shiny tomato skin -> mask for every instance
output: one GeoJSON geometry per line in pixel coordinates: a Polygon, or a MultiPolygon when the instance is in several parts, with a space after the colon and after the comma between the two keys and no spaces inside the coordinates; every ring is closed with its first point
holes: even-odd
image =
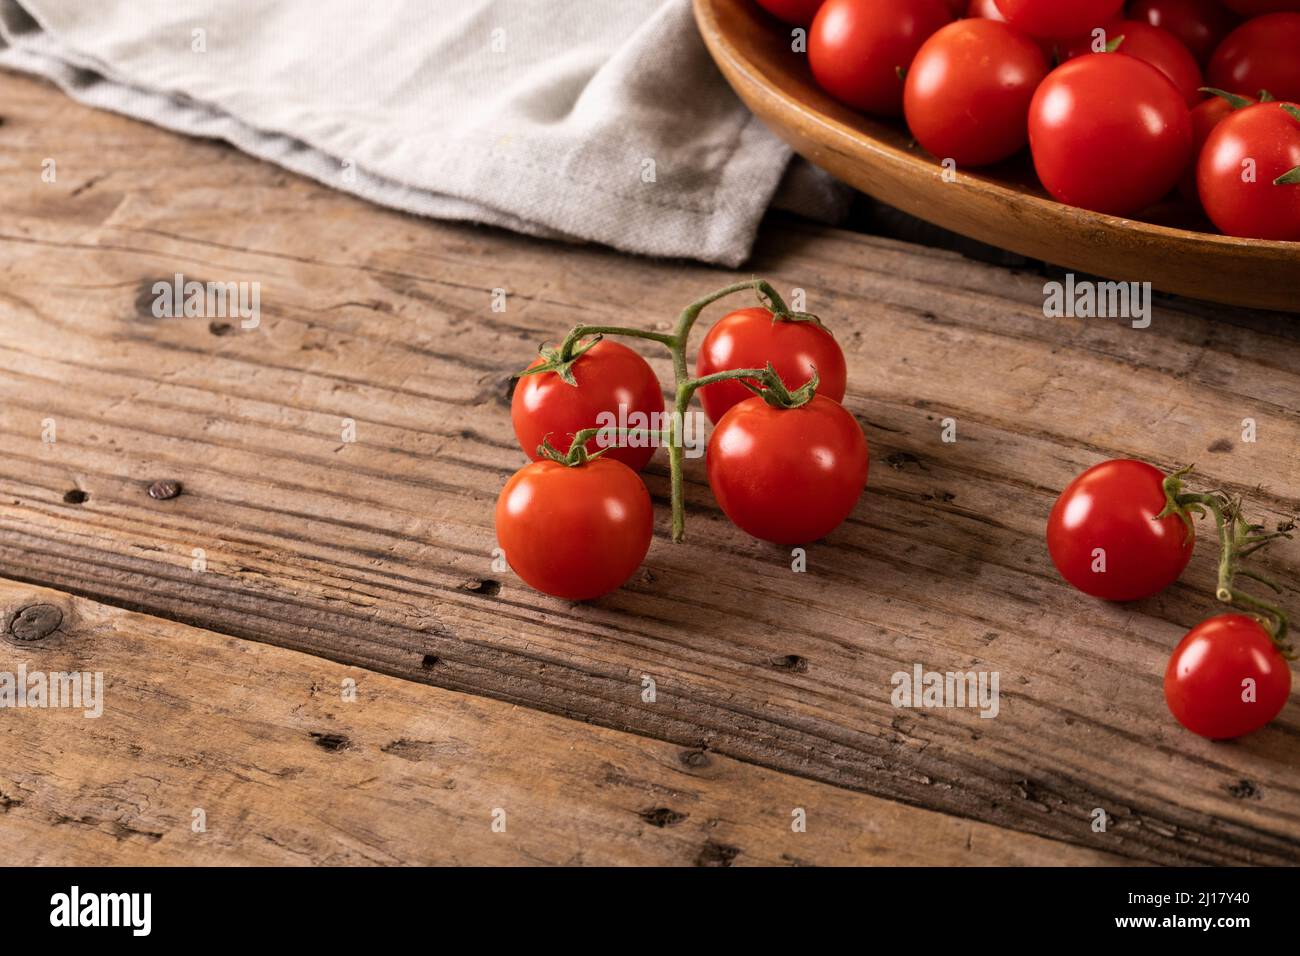
{"type": "Polygon", "coordinates": [[[1048,73],[1048,64],[1036,41],[1005,24],[991,19],[963,19],[942,28],[924,43],[913,61],[905,82],[904,111],[909,128],[919,144],[936,158],[954,160],[958,167],[976,167],[998,162],[1020,151],[1028,143],[1027,118],[1034,91],[1048,73]]]}
{"type": "MultiPolygon", "coordinates": [[[[966,18],[977,19],[988,19],[1003,23],[1007,22],[1006,18],[999,9],[995,0],[969,0],[965,13],[966,18]]],[[[1042,52],[1049,67],[1054,66],[1056,62],[1056,40],[1031,37],[1029,38],[1036,43],[1042,52]]]]}
{"type": "Polygon", "coordinates": [[[1226,37],[1216,50],[1207,69],[1207,85],[1239,94],[1255,95],[1266,89],[1276,100],[1300,102],[1300,12],[1286,12],[1257,17],[1247,21],[1226,37]]]}
{"type": "Polygon", "coordinates": [[[653,533],[653,510],[649,494],[639,476],[624,464],[604,456],[573,467],[547,459],[532,462],[512,475],[499,495],[495,513],[497,539],[511,568],[534,590],[569,600],[590,600],[617,589],[631,577],[647,554],[653,533]]]}
{"type": "MultiPolygon", "coordinates": [[[[1230,102],[1221,96],[1212,95],[1193,109],[1191,115],[1193,127],[1193,159],[1179,184],[1179,192],[1186,200],[1199,206],[1200,200],[1197,182],[1198,163],[1197,158],[1201,156],[1204,146],[1213,130],[1225,119],[1235,111],[1230,102]]],[[[1245,97],[1252,105],[1255,101],[1253,97],[1245,97]]]]}
{"type": "Polygon", "coordinates": [[[1289,666],[1259,621],[1244,614],[1222,614],[1203,621],[1185,635],[1172,654],[1163,680],[1167,707],[1178,722],[1193,733],[1214,740],[1232,739],[1262,728],[1279,714],[1289,698],[1292,680],[1289,666]],[[1242,700],[1247,693],[1242,681],[1254,681],[1253,700],[1242,700]]]}
{"type": "Polygon", "coordinates": [[[756,538],[784,545],[801,545],[820,539],[838,527],[852,512],[867,482],[868,448],[858,421],[838,403],[817,394],[808,404],[794,409],[773,408],[757,395],[731,408],[714,429],[708,446],[706,467],[709,483],[722,510],[735,525],[756,538]]]}
{"type": "MultiPolygon", "coordinates": [[[[618,420],[620,404],[626,406],[628,416],[637,411],[649,415],[665,411],[662,388],[652,369],[640,354],[620,343],[605,338],[580,357],[571,368],[578,387],[568,385],[554,372],[523,376],[517,384],[512,398],[511,415],[516,437],[524,453],[533,460],[541,458],[537,450],[546,436],[558,451],[567,452],[577,431],[603,424],[597,417],[603,412],[610,412],[618,420]]],[[[610,449],[605,456],[620,461],[637,472],[643,469],[657,450],[651,445],[647,447],[623,447],[610,449]]],[[[598,438],[593,438],[586,444],[589,452],[599,451],[598,438]]],[[[529,368],[539,365],[543,359],[537,358],[529,368]]]]}
{"type": "Polygon", "coordinates": [[[758,5],[777,18],[789,24],[805,27],[809,25],[822,4],[823,0],[757,0],[758,5]]]}
{"type": "Polygon", "coordinates": [[[1265,240],[1300,241],[1300,184],[1275,185],[1273,180],[1300,166],[1300,121],[1285,111],[1280,103],[1270,102],[1247,107],[1224,118],[1211,132],[1201,152],[1197,170],[1198,189],[1202,205],[1212,222],[1226,235],[1265,240]],[[1242,177],[1248,161],[1254,165],[1254,180],[1248,181],[1242,177]]]}
{"type": "Polygon", "coordinates": [[[1129,6],[1128,17],[1168,31],[1178,39],[1193,55],[1202,68],[1206,65],[1217,46],[1240,21],[1217,0],[1138,0],[1129,6]]]}
{"type": "MultiPolygon", "coordinates": [[[[1132,20],[1113,20],[1104,26],[1107,42],[1124,37],[1115,52],[1136,58],[1156,68],[1177,87],[1190,109],[1205,98],[1200,89],[1204,84],[1201,68],[1190,51],[1171,33],[1142,21],[1132,20]]],[[[1068,59],[1093,52],[1094,39],[1090,36],[1076,40],[1068,45],[1065,55],[1068,59]]]]}
{"type": "Polygon", "coordinates": [[[1123,0],[996,0],[996,5],[1009,24],[1035,37],[1049,39],[1068,39],[1081,36],[1115,18],[1123,6],[1123,0]]]}
{"type": "Polygon", "coordinates": [[[1165,475],[1148,463],[1126,459],[1105,461],[1086,470],[1068,485],[1052,508],[1047,525],[1047,544],[1052,560],[1065,580],[1088,595],[1112,601],[1138,600],[1158,593],[1178,578],[1191,558],[1195,535],[1176,514],[1155,520],[1167,502],[1162,484],[1165,475]],[[1093,571],[1097,558],[1095,548],[1104,551],[1105,571],[1093,571]]]}
{"type": "Polygon", "coordinates": [[[904,83],[898,72],[907,70],[916,52],[928,37],[953,19],[947,0],[826,0],[813,22],[808,35],[808,59],[814,78],[821,87],[841,102],[865,112],[883,116],[901,115],[904,83]]]}
{"type": "MultiPolygon", "coordinates": [[[[818,394],[842,403],[846,388],[846,362],[841,348],[830,333],[811,322],[776,321],[766,308],[754,307],[733,311],[715,323],[701,343],[696,366],[697,377],[734,369],[763,368],[770,362],[787,387],[793,390],[807,383],[814,367],[819,377],[818,394]]],[[[708,385],[698,391],[709,421],[717,423],[731,407],[754,396],[740,381],[731,380],[708,385]]]]}
{"type": "Polygon", "coordinates": [[[1035,167],[1044,186],[1052,196],[1063,203],[1115,216],[1131,216],[1163,198],[1176,184],[1191,159],[1192,131],[1190,112],[1181,94],[1159,70],[1134,57],[1107,53],[1082,56],[1062,64],[1041,83],[1029,108],[1029,139],[1035,167]]]}

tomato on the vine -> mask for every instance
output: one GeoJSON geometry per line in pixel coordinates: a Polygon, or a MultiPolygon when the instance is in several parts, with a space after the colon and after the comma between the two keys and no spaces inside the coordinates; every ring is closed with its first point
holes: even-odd
{"type": "Polygon", "coordinates": [[[548,458],[528,464],[509,479],[498,498],[495,513],[497,539],[511,568],[531,587],[546,594],[571,600],[588,600],[617,589],[636,571],[649,549],[653,530],[653,511],[650,497],[640,477],[625,465],[605,455],[571,466],[548,458]]]}
{"type": "Polygon", "coordinates": [[[1208,136],[1196,170],[1201,203],[1212,222],[1226,235],[1267,240],[1300,241],[1300,173],[1295,173],[1297,181],[1279,184],[1274,181],[1300,168],[1300,105],[1269,102],[1246,107],[1224,118],[1208,136]]]}
{"type": "Polygon", "coordinates": [[[1216,740],[1240,737],[1269,723],[1284,707],[1291,691],[1291,670],[1266,629],[1255,619],[1242,614],[1222,614],[1201,622],[1184,636],[1172,654],[1163,680],[1167,707],[1181,725],[1200,736],[1216,740]]]}
{"type": "Polygon", "coordinates": [[[805,27],[809,25],[824,0],[757,0],[758,4],[770,14],[787,23],[805,27]]]}
{"type": "Polygon", "coordinates": [[[1114,601],[1138,600],[1158,593],[1178,578],[1193,554],[1194,532],[1177,513],[1158,518],[1168,501],[1163,486],[1165,475],[1151,465],[1137,460],[1122,459],[1103,462],[1084,471],[1067,486],[1052,508],[1047,526],[1047,544],[1052,560],[1065,580],[1088,595],[1114,601]]]}
{"type": "MultiPolygon", "coordinates": [[[[696,375],[701,378],[723,371],[764,367],[770,363],[788,389],[794,390],[807,383],[815,369],[820,381],[818,393],[837,402],[842,401],[846,390],[846,364],[842,350],[831,334],[814,321],[777,319],[766,307],[752,307],[731,312],[715,323],[701,343],[696,366],[696,375]]],[[[754,396],[739,380],[728,380],[705,386],[698,391],[705,411],[711,422],[717,423],[731,407],[754,396]]]]}
{"type": "Polygon", "coordinates": [[[958,166],[981,166],[1001,161],[1022,149],[1028,143],[1027,118],[1033,94],[1048,72],[1048,64],[1037,42],[1006,24],[992,19],[964,19],[943,27],[921,46],[906,76],[904,110],[907,123],[918,143],[936,158],[954,160],[958,166]]]}
{"type": "Polygon", "coordinates": [[[830,94],[846,104],[869,113],[895,117],[902,112],[903,78],[916,52],[927,38],[953,19],[947,0],[825,0],[810,28],[807,43],[809,65],[818,84],[830,94]]]}
{"type": "MultiPolygon", "coordinates": [[[[1200,102],[1205,96],[1199,90],[1204,84],[1201,69],[1191,52],[1171,33],[1142,21],[1117,19],[1108,23],[1102,28],[1107,43],[1120,41],[1115,53],[1136,58],[1156,68],[1178,88],[1189,108],[1200,102]]],[[[1097,39],[1089,36],[1076,40],[1067,46],[1066,59],[1105,51],[1094,49],[1097,39]]]]}
{"type": "Polygon", "coordinates": [[[1207,70],[1207,85],[1236,93],[1254,95],[1264,90],[1278,100],[1300,102],[1300,13],[1286,12],[1257,17],[1244,23],[1225,38],[1215,52],[1207,70]]]}
{"type": "Polygon", "coordinates": [[[1069,39],[1084,35],[1115,17],[1122,8],[1124,0],[996,0],[997,7],[1011,25],[1035,37],[1051,39],[1069,39]]]}
{"type": "Polygon", "coordinates": [[[794,408],[776,408],[757,395],[731,408],[713,430],[708,447],[706,465],[708,481],[721,508],[732,522],[755,538],[786,545],[806,544],[823,537],[840,525],[853,510],[866,484],[869,449],[858,421],[838,403],[817,394],[808,403],[794,408]]]}
{"type": "Polygon", "coordinates": [[[1202,67],[1206,65],[1217,46],[1239,21],[1216,0],[1137,0],[1129,6],[1128,16],[1132,19],[1144,22],[1167,31],[1179,40],[1193,55],[1202,67]]]}
{"type": "Polygon", "coordinates": [[[1161,199],[1174,187],[1191,158],[1192,134],[1190,112],[1181,94],[1160,71],[1135,57],[1106,53],[1085,55],[1066,62],[1048,75],[1036,92],[1029,111],[1029,136],[1034,165],[1045,188],[1060,202],[1116,216],[1132,215],[1161,199]]]}
{"type": "MultiPolygon", "coordinates": [[[[601,414],[612,416],[616,423],[622,420],[619,409],[624,409],[629,428],[653,427],[654,415],[664,413],[663,389],[650,366],[637,351],[605,338],[580,355],[570,368],[577,386],[566,383],[554,370],[521,377],[512,396],[511,415],[515,433],[523,452],[535,461],[541,457],[537,449],[546,438],[559,452],[567,451],[576,432],[602,424],[601,414]]],[[[647,441],[642,447],[612,447],[606,455],[637,471],[645,467],[657,449],[647,441]]],[[[587,443],[588,451],[599,451],[596,437],[587,443]]],[[[528,368],[535,368],[545,361],[539,356],[528,368]]]]}

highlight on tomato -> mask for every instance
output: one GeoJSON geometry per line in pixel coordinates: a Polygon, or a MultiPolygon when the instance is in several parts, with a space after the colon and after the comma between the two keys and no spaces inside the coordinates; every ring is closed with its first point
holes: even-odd
{"type": "Polygon", "coordinates": [[[1038,44],[1028,36],[994,19],[963,19],[943,27],[922,44],[907,73],[904,91],[904,112],[908,126],[919,144],[939,160],[951,159],[960,167],[976,167],[999,162],[1022,150],[1028,143],[1027,118],[1034,93],[1049,71],[1048,62],[1038,44]]]}
{"type": "Polygon", "coordinates": [[[1011,25],[1035,37],[1048,39],[1065,40],[1085,35],[1115,17],[1121,10],[1124,0],[996,0],[997,8],[1011,25]]]}
{"type": "Polygon", "coordinates": [[[1191,52],[1201,67],[1206,66],[1216,48],[1241,20],[1216,0],[1136,0],[1128,7],[1128,17],[1168,31],[1191,52]]]}
{"type": "Polygon", "coordinates": [[[1190,112],[1182,95],[1158,69],[1134,57],[1110,53],[1093,53],[1065,62],[1046,77],[1035,94],[1029,111],[1029,139],[1035,169],[1044,186],[1059,202],[1117,216],[1133,215],[1160,200],[1174,188],[1191,159],[1192,127],[1190,112]]]}
{"type": "Polygon", "coordinates": [[[1205,98],[1200,89],[1204,84],[1201,68],[1193,55],[1173,34],[1143,21],[1117,19],[1098,29],[1094,35],[1078,39],[1066,46],[1065,59],[1093,53],[1101,53],[1109,50],[1120,55],[1133,57],[1158,69],[1180,92],[1189,108],[1194,107],[1205,98]]]}
{"type": "Polygon", "coordinates": [[[594,599],[620,587],[633,575],[648,553],[653,531],[652,501],[640,477],[630,468],[612,457],[612,451],[589,457],[581,446],[565,455],[555,454],[524,466],[509,479],[499,495],[495,511],[496,537],[510,567],[533,589],[553,596],[576,601],[594,599]]]}
{"type": "Polygon", "coordinates": [[[930,36],[954,18],[946,0],[825,0],[813,21],[808,34],[808,62],[818,85],[843,103],[874,115],[895,116],[902,114],[904,77],[918,49],[930,36]]]}
{"type": "MultiPolygon", "coordinates": [[[[544,457],[539,448],[549,439],[561,453],[567,452],[573,436],[579,431],[600,423],[603,415],[647,426],[665,411],[661,384],[650,366],[639,353],[618,342],[596,338],[574,349],[568,358],[559,354],[559,350],[545,349],[521,376],[512,396],[511,415],[515,435],[524,453],[536,461],[544,457]]],[[[652,444],[639,443],[609,449],[608,456],[636,471],[644,469],[656,451],[652,444]]],[[[586,446],[590,453],[598,450],[595,437],[586,446]]]]}
{"type": "Polygon", "coordinates": [[[1129,601],[1150,597],[1174,582],[1182,573],[1192,556],[1195,539],[1194,527],[1178,514],[1167,513],[1169,498],[1164,485],[1166,474],[1144,462],[1128,459],[1105,461],[1086,470],[1068,485],[1053,506],[1047,524],[1047,544],[1051,559],[1065,580],[1084,593],[1111,601],[1129,601]]]}
{"type": "Polygon", "coordinates": [[[1226,116],[1209,132],[1197,166],[1197,185],[1202,205],[1214,225],[1227,235],[1266,240],[1300,241],[1300,106],[1288,103],[1269,102],[1248,106],[1226,116]]]}
{"type": "MultiPolygon", "coordinates": [[[[774,312],[762,306],[736,310],[724,316],[712,326],[701,343],[696,364],[696,375],[701,378],[728,370],[765,367],[770,363],[789,391],[802,387],[816,374],[819,379],[818,394],[837,402],[843,401],[846,388],[847,370],[843,351],[830,333],[816,317],[807,314],[774,312]]],[[[743,380],[731,379],[703,386],[698,392],[705,412],[711,422],[717,423],[731,407],[753,396],[743,380]]]]}
{"type": "Polygon", "coordinates": [[[732,407],[717,424],[708,444],[706,467],[709,484],[722,510],[735,525],[756,538],[783,545],[807,544],[828,535],[851,514],[865,488],[868,470],[868,447],[860,425],[839,403],[815,393],[816,379],[793,393],[773,387],[732,407]]]}
{"type": "Polygon", "coordinates": [[[1170,658],[1164,677],[1164,692],[1169,711],[1184,728],[1214,741],[1238,737],[1263,727],[1280,713],[1290,694],[1292,680],[1290,666],[1267,629],[1254,617],[1234,613],[1215,616],[1198,624],[1183,637],[1170,658]]]}
{"type": "Polygon", "coordinates": [[[1206,79],[1209,86],[1240,94],[1256,95],[1263,90],[1278,100],[1300,102],[1300,12],[1281,12],[1249,19],[1227,36],[1216,50],[1207,69],[1206,79]]]}

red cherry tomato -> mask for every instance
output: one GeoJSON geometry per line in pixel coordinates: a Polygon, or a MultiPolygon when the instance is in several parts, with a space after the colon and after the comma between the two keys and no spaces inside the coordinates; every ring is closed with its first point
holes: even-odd
{"type": "MultiPolygon", "coordinates": [[[[1192,155],[1195,159],[1202,154],[1203,148],[1211,133],[1221,121],[1233,113],[1237,108],[1227,99],[1221,96],[1213,95],[1195,107],[1191,114],[1193,129],[1193,148],[1192,155]]],[[[1178,189],[1181,195],[1190,202],[1200,205],[1200,201],[1197,183],[1197,170],[1198,164],[1194,159],[1180,181],[1178,189]]],[[[1245,105],[1252,105],[1257,101],[1252,97],[1240,97],[1247,101],[1245,105]]]]}
{"type": "Polygon", "coordinates": [[[1047,546],[1056,568],[1068,582],[1088,595],[1114,601],[1131,601],[1155,595],[1177,579],[1191,558],[1195,535],[1177,514],[1157,519],[1167,503],[1162,485],[1165,475],[1151,465],[1135,460],[1122,459],[1103,462],[1082,473],[1067,486],[1053,507],[1047,525],[1047,546]]]}
{"type": "Polygon", "coordinates": [[[1300,0],[1222,0],[1225,5],[1240,15],[1248,17],[1254,17],[1270,13],[1286,11],[1300,11],[1300,0]]]}
{"type": "MultiPolygon", "coordinates": [[[[1204,84],[1201,69],[1188,49],[1170,32],[1136,20],[1114,20],[1104,26],[1106,44],[1123,38],[1115,52],[1136,58],[1158,69],[1178,88],[1189,108],[1205,99],[1200,89],[1204,84]]],[[[1092,49],[1099,40],[1091,36],[1077,39],[1067,46],[1066,59],[1101,51],[1092,49]]]]}
{"type": "Polygon", "coordinates": [[[1213,740],[1236,738],[1260,728],[1277,716],[1287,702],[1292,683],[1290,668],[1263,626],[1256,619],[1240,614],[1223,614],[1203,621],[1185,635],[1172,654],[1164,677],[1164,692],[1170,712],[1181,725],[1196,734],[1213,740]]]}
{"type": "MultiPolygon", "coordinates": [[[[965,13],[966,18],[977,19],[988,19],[1003,23],[1007,22],[1005,17],[998,8],[995,0],[970,0],[965,13]]],[[[1031,37],[1043,53],[1046,61],[1050,68],[1055,65],[1056,40],[1031,37]]]]}
{"type": "Polygon", "coordinates": [[[1238,23],[1239,19],[1226,9],[1216,0],[1137,0],[1129,6],[1128,17],[1168,31],[1176,37],[1193,55],[1202,67],[1206,65],[1217,46],[1238,23]]]}
{"type": "Polygon", "coordinates": [[[637,570],[648,550],[653,532],[653,511],[650,497],[639,476],[626,466],[605,456],[572,467],[547,459],[528,464],[509,479],[498,498],[495,514],[497,539],[511,568],[531,587],[546,594],[571,600],[589,600],[618,588],[637,570]]]}
{"type": "Polygon", "coordinates": [[[1300,121],[1284,109],[1282,103],[1270,102],[1247,107],[1224,118],[1211,132],[1200,155],[1197,171],[1199,192],[1202,204],[1211,221],[1225,234],[1245,238],[1300,241],[1300,184],[1275,185],[1274,180],[1300,166],[1300,121]]]}
{"type": "MultiPolygon", "coordinates": [[[[777,321],[766,308],[754,307],[732,312],[718,321],[703,339],[697,359],[696,374],[700,377],[727,370],[764,367],[770,362],[788,389],[798,389],[810,380],[812,370],[816,369],[819,379],[818,394],[838,402],[842,402],[846,388],[846,364],[842,350],[831,334],[814,323],[803,321],[777,321]]],[[[711,422],[717,423],[731,407],[754,396],[739,380],[730,380],[703,387],[699,392],[704,409],[711,422]]]]}
{"type": "Polygon", "coordinates": [[[774,16],[788,23],[799,26],[808,27],[824,0],[757,0],[758,5],[774,16]]]}
{"type": "MultiPolygon", "coordinates": [[[[525,454],[536,461],[540,457],[537,449],[546,437],[559,452],[567,452],[575,433],[602,424],[599,415],[607,412],[620,422],[620,405],[625,409],[629,428],[655,426],[649,416],[664,412],[662,388],[652,369],[636,351],[606,338],[581,355],[571,368],[578,387],[570,386],[552,371],[522,377],[516,386],[512,400],[511,415],[515,434],[525,454]],[[633,413],[640,413],[648,418],[644,425],[633,413]]],[[[656,449],[651,445],[647,447],[622,447],[610,449],[606,456],[639,471],[650,461],[656,449]]],[[[598,451],[597,437],[587,443],[588,451],[598,451]]],[[[537,358],[530,367],[536,367],[543,359],[537,358]]]]}
{"type": "Polygon", "coordinates": [[[907,74],[904,98],[905,115],[910,130],[920,145],[937,158],[954,160],[959,167],[980,166],[1001,161],[1022,149],[1028,143],[1027,124],[1029,105],[1036,89],[1048,72],[1048,64],[1034,40],[1005,24],[991,19],[964,19],[940,29],[923,44],[907,74]]]}
{"type": "Polygon", "coordinates": [[[842,102],[869,113],[894,117],[902,112],[903,77],[899,74],[907,70],[916,52],[928,37],[953,19],[946,0],[825,0],[810,28],[808,39],[808,58],[813,75],[820,86],[842,102]]]}
{"type": "Polygon", "coordinates": [[[1255,95],[1264,89],[1278,100],[1300,102],[1300,13],[1278,13],[1249,20],[1227,36],[1214,53],[1207,71],[1208,85],[1236,93],[1255,95]]]}
{"type": "Polygon", "coordinates": [[[1116,17],[1123,5],[1123,0],[995,0],[999,10],[1011,25],[1035,37],[1053,39],[1067,39],[1085,35],[1095,28],[1116,17]]]}
{"type": "Polygon", "coordinates": [[[1164,197],[1173,188],[1191,159],[1192,137],[1190,113],[1181,95],[1161,72],[1134,57],[1114,54],[1088,54],[1061,65],[1042,82],[1030,106],[1029,137],[1035,167],[1045,188],[1060,202],[1118,216],[1133,215],[1164,197]]]}
{"type": "Polygon", "coordinates": [[[792,409],[773,408],[757,395],[731,408],[714,429],[708,447],[706,464],[709,483],[718,502],[730,520],[753,537],[789,546],[808,543],[828,535],[850,515],[865,486],[868,468],[868,448],[858,421],[838,403],[817,394],[808,404],[792,409]]]}

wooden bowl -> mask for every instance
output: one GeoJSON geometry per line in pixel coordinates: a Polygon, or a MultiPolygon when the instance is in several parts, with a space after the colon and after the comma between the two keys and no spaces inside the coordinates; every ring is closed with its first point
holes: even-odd
{"type": "Polygon", "coordinates": [[[958,171],[954,182],[944,182],[938,162],[912,142],[903,124],[872,119],[838,103],[814,84],[805,56],[791,51],[791,28],[768,16],[750,0],[694,0],[695,17],[709,50],[729,83],[749,108],[798,153],[859,190],[915,216],[971,238],[1070,269],[1122,281],[1149,281],[1158,290],[1238,306],[1300,311],[1300,243],[1246,240],[1178,227],[1176,204],[1148,211],[1151,222],[1119,218],[1071,207],[1052,200],[1037,183],[1027,156],[973,173],[958,171]]]}

